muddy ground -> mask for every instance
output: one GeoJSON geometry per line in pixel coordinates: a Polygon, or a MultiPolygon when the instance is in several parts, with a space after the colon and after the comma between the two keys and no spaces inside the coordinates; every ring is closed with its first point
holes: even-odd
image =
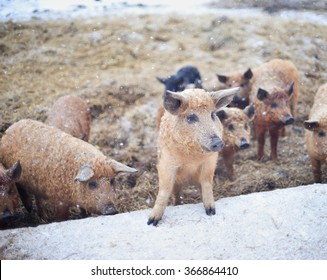
{"type": "MultiPolygon", "coordinates": [[[[68,94],[77,94],[86,100],[92,112],[92,125],[90,141],[108,156],[139,169],[137,176],[120,177],[117,184],[119,211],[124,212],[152,207],[157,193],[156,148],[155,118],[163,91],[163,85],[156,80],[156,76],[166,77],[186,65],[194,65],[200,70],[206,89],[212,90],[220,86],[215,73],[225,74],[235,70],[243,71],[250,67],[255,67],[273,58],[289,59],[298,67],[301,77],[301,87],[296,122],[287,128],[287,136],[279,140],[278,161],[273,163],[269,158],[270,146],[265,147],[266,155],[262,161],[256,161],[256,142],[247,150],[239,152],[235,164],[235,182],[228,181],[225,168],[219,159],[213,192],[216,200],[223,197],[309,184],[313,181],[305,145],[305,133],[302,123],[307,117],[317,88],[327,81],[327,25],[306,21],[299,21],[279,17],[276,8],[254,13],[231,12],[225,13],[215,9],[213,13],[193,16],[172,14],[146,15],[122,15],[114,17],[102,17],[46,21],[35,19],[28,22],[0,22],[0,137],[12,123],[24,118],[44,121],[47,112],[58,97],[68,94]]],[[[23,208],[6,228],[34,226],[44,222],[38,219],[34,211],[29,214],[23,208]]],[[[200,203],[200,192],[195,188],[191,187],[184,190],[184,203],[200,203]]]]}

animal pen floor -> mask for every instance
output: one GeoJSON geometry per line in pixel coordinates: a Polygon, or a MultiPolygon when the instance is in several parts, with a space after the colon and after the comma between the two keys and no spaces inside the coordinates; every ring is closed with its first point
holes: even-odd
{"type": "MultiPolygon", "coordinates": [[[[84,19],[42,20],[34,19],[27,22],[0,22],[0,137],[13,122],[28,118],[44,121],[47,112],[58,97],[67,94],[76,94],[86,99],[93,116],[90,141],[108,156],[138,169],[137,176],[119,177],[116,186],[120,213],[152,207],[157,193],[156,148],[156,137],[155,122],[157,109],[163,92],[163,85],[156,80],[156,76],[165,77],[175,72],[182,66],[193,65],[199,68],[206,89],[212,90],[219,85],[215,74],[224,74],[236,70],[244,71],[250,67],[255,67],[273,58],[290,59],[298,67],[301,77],[300,96],[295,123],[287,128],[287,135],[280,139],[278,150],[279,160],[273,163],[269,158],[270,149],[268,140],[265,149],[266,156],[260,162],[256,160],[256,143],[253,139],[250,149],[239,152],[235,162],[235,182],[228,181],[225,168],[219,159],[214,186],[214,195],[216,200],[223,197],[311,184],[313,179],[305,146],[305,132],[302,124],[307,118],[317,88],[327,81],[327,25],[313,21],[281,16],[263,11],[247,12],[236,12],[211,8],[213,12],[194,16],[179,14],[124,14],[112,17],[96,17],[84,19]]],[[[7,228],[34,226],[42,223],[33,211],[30,215],[22,209],[20,214],[8,224],[7,228]]],[[[190,187],[183,191],[185,203],[197,203],[201,201],[198,189],[190,187]]],[[[327,175],[322,180],[327,183],[327,175]]]]}

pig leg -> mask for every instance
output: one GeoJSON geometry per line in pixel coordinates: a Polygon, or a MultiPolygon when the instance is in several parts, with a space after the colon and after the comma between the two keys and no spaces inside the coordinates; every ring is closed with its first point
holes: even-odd
{"type": "Polygon", "coordinates": [[[68,219],[69,213],[69,207],[65,204],[64,203],[55,201],[54,203],[56,203],[53,205],[48,203],[46,199],[41,198],[37,198],[36,201],[38,215],[45,221],[47,221],[51,220],[53,214],[53,219],[56,221],[63,221],[68,219]],[[54,213],[50,213],[48,212],[53,212],[54,213]]]}
{"type": "Polygon", "coordinates": [[[17,182],[16,183],[17,189],[20,196],[22,202],[24,206],[29,213],[32,211],[33,205],[32,200],[32,196],[26,191],[24,186],[21,184],[17,182]]]}
{"type": "Polygon", "coordinates": [[[257,159],[260,160],[263,158],[264,154],[265,135],[266,131],[261,129],[256,128],[256,137],[258,142],[257,155],[257,159]]]}
{"type": "Polygon", "coordinates": [[[66,204],[62,202],[58,202],[54,207],[54,220],[57,221],[63,221],[68,220],[69,214],[69,206],[66,204]]]}
{"type": "Polygon", "coordinates": [[[234,179],[233,165],[234,161],[234,152],[230,151],[227,152],[229,153],[222,153],[223,160],[226,167],[228,179],[231,181],[235,180],[234,179]]]}
{"type": "Polygon", "coordinates": [[[215,215],[216,211],[215,210],[215,203],[213,193],[213,180],[217,159],[218,154],[216,152],[216,156],[211,157],[211,158],[202,164],[200,173],[199,182],[201,186],[201,193],[203,202],[206,212],[207,215],[215,215]]]}
{"type": "Polygon", "coordinates": [[[314,178],[315,183],[321,183],[322,181],[321,163],[321,161],[314,159],[316,158],[310,157],[311,165],[314,178]]]}
{"type": "Polygon", "coordinates": [[[38,216],[44,221],[48,221],[49,219],[48,211],[47,206],[47,204],[45,200],[41,198],[37,197],[36,196],[35,201],[36,203],[38,216]]]}
{"type": "Polygon", "coordinates": [[[165,209],[168,203],[170,195],[172,194],[173,190],[174,183],[176,175],[176,169],[172,168],[172,169],[167,170],[167,165],[164,164],[160,162],[158,164],[159,187],[159,189],[155,204],[149,219],[148,220],[147,225],[153,224],[155,227],[161,219],[163,215],[165,209]]]}
{"type": "Polygon", "coordinates": [[[279,135],[279,130],[276,129],[268,131],[270,132],[271,151],[271,157],[273,161],[276,161],[277,159],[277,146],[279,135]]]}
{"type": "Polygon", "coordinates": [[[285,137],[286,134],[285,127],[284,125],[279,131],[279,136],[281,137],[285,137]]]}

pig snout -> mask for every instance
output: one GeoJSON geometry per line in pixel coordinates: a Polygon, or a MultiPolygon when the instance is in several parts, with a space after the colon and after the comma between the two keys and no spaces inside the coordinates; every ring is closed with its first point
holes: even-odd
{"type": "Polygon", "coordinates": [[[282,121],[284,125],[289,125],[293,123],[294,122],[294,118],[290,115],[286,115],[282,121]]]}
{"type": "Polygon", "coordinates": [[[240,148],[241,150],[249,148],[249,146],[250,146],[248,142],[245,138],[241,138],[240,148]]]}
{"type": "Polygon", "coordinates": [[[113,215],[118,214],[118,212],[115,207],[111,202],[110,204],[106,205],[103,210],[102,213],[104,215],[113,215]]]}
{"type": "Polygon", "coordinates": [[[212,136],[210,146],[210,151],[215,152],[216,152],[220,150],[224,147],[224,143],[217,135],[213,135],[215,136],[212,136]]]}

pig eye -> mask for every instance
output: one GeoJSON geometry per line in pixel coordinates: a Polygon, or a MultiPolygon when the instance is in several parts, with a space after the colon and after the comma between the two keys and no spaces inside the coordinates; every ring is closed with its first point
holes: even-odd
{"type": "Polygon", "coordinates": [[[244,87],[245,85],[246,84],[242,83],[241,82],[240,87],[244,87]]]}
{"type": "Polygon", "coordinates": [[[88,186],[89,186],[90,189],[94,189],[98,187],[98,183],[93,181],[94,182],[89,182],[88,186]]]}
{"type": "Polygon", "coordinates": [[[318,134],[319,137],[324,137],[325,136],[325,132],[323,131],[319,131],[318,134]]]}
{"type": "Polygon", "coordinates": [[[227,127],[228,130],[230,131],[234,131],[235,129],[233,124],[229,124],[227,127]]]}
{"type": "Polygon", "coordinates": [[[187,116],[187,122],[191,124],[192,123],[198,122],[199,120],[198,116],[195,114],[191,114],[187,116]]]}
{"type": "Polygon", "coordinates": [[[271,102],[271,108],[273,109],[278,107],[277,103],[273,102],[272,104],[271,102]]]}

